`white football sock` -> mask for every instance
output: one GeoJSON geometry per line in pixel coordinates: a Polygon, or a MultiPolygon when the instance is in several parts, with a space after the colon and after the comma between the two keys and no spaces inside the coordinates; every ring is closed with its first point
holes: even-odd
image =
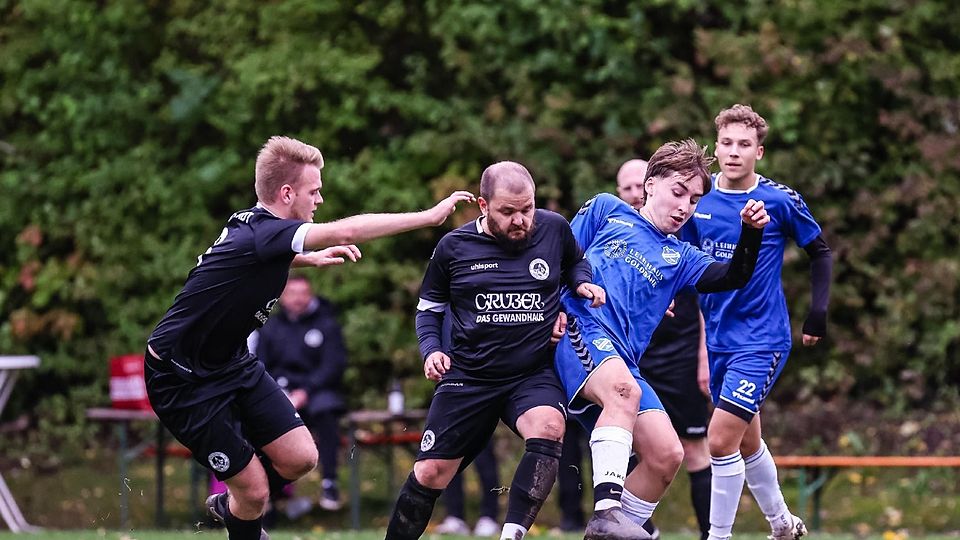
{"type": "Polygon", "coordinates": [[[641,499],[634,495],[629,490],[624,489],[621,500],[622,505],[622,509],[627,516],[633,521],[641,526],[651,517],[659,502],[649,502],[641,499]]]}
{"type": "Polygon", "coordinates": [[[505,523],[502,530],[500,537],[501,540],[515,540],[522,539],[528,531],[521,525],[513,523],[505,523]]]}
{"type": "Polygon", "coordinates": [[[761,445],[758,451],[745,459],[745,477],[749,490],[757,501],[758,505],[774,531],[783,530],[790,527],[792,523],[778,480],[778,475],[775,463],[764,441],[761,440],[761,445]]]}
{"type": "Polygon", "coordinates": [[[739,504],[739,500],[743,490],[745,465],[740,453],[736,453],[721,457],[711,457],[712,487],[710,505],[710,521],[709,540],[717,540],[731,538],[732,530],[739,504]]]}
{"type": "MultiPolygon", "coordinates": [[[[632,432],[617,426],[602,426],[594,429],[591,434],[590,445],[593,470],[593,484],[595,489],[600,483],[613,483],[619,485],[619,491],[622,492],[632,445],[632,432]]],[[[614,498],[603,498],[595,501],[595,511],[621,506],[620,497],[614,498]]]]}

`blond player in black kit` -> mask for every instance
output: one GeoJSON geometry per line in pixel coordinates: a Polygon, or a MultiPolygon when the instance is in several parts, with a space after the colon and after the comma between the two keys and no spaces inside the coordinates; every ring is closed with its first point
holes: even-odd
{"type": "Polygon", "coordinates": [[[323,159],[319,149],[287,137],[272,137],[257,156],[255,187],[258,205],[233,214],[212,246],[199,259],[172,305],[149,338],[145,360],[145,376],[149,399],[162,424],[191,451],[195,459],[228,485],[228,492],[208,498],[207,505],[212,516],[225,524],[230,540],[254,540],[268,538],[260,523],[270,493],[314,469],[318,460],[315,442],[280,387],[247,348],[246,338],[253,330],[263,325],[285,286],[291,264],[320,266],[359,258],[359,251],[353,244],[422,227],[441,225],[460,202],[474,200],[470,193],[457,191],[427,211],[398,214],[363,214],[328,223],[312,223],[314,212],[323,199],[320,194],[323,159]]]}

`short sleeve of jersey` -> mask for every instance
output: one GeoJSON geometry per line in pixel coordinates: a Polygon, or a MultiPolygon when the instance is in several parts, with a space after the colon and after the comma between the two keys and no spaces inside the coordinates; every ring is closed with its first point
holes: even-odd
{"type": "Polygon", "coordinates": [[[807,245],[815,239],[821,234],[821,228],[812,216],[808,207],[800,194],[796,192],[791,192],[789,202],[784,205],[785,214],[784,225],[785,229],[790,237],[794,239],[798,245],[802,247],[807,245]]]}
{"type": "Polygon", "coordinates": [[[420,299],[435,304],[447,304],[450,300],[449,254],[451,237],[448,233],[437,245],[432,255],[423,279],[420,292],[420,299]]]}
{"type": "Polygon", "coordinates": [[[293,239],[298,229],[303,225],[303,221],[286,219],[261,219],[252,224],[254,235],[255,248],[258,256],[261,260],[267,260],[282,256],[287,256],[293,254],[293,239]]]}
{"type": "Polygon", "coordinates": [[[585,249],[591,245],[597,232],[603,224],[606,217],[617,204],[624,204],[619,198],[607,193],[600,193],[584,203],[571,222],[571,228],[579,245],[585,249]]]}
{"type": "Polygon", "coordinates": [[[683,243],[683,249],[682,263],[678,280],[679,290],[690,290],[702,276],[708,266],[716,261],[710,256],[688,243],[683,243]]]}

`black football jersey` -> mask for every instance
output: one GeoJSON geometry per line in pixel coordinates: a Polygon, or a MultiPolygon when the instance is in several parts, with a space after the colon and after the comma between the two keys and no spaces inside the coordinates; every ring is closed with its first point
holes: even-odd
{"type": "Polygon", "coordinates": [[[296,254],[301,251],[308,224],[298,220],[279,218],[264,208],[259,206],[233,214],[213,245],[198,258],[198,264],[190,272],[183,288],[148,340],[149,345],[163,360],[173,362],[185,378],[200,380],[223,375],[242,369],[244,363],[256,361],[247,351],[246,338],[255,329],[263,325],[285,286],[291,262],[296,254]]]}
{"type": "Polygon", "coordinates": [[[529,243],[520,251],[507,250],[493,237],[483,232],[480,218],[445,235],[437,245],[423,280],[418,309],[436,311],[450,307],[452,371],[444,379],[464,378],[476,380],[513,380],[552,362],[551,333],[560,308],[560,292],[562,284],[573,287],[592,278],[590,268],[565,219],[556,213],[541,209],[535,211],[534,226],[529,243]]]}

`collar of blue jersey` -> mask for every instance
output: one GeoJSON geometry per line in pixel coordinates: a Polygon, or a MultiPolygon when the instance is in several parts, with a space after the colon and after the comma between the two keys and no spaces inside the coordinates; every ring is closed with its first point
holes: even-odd
{"type": "Polygon", "coordinates": [[[662,232],[644,213],[639,211],[638,209],[634,209],[639,217],[646,223],[656,232],[662,236],[667,237],[672,237],[677,238],[674,234],[662,232]]]}
{"type": "Polygon", "coordinates": [[[720,187],[720,179],[722,176],[722,172],[714,176],[714,189],[722,193],[735,194],[746,194],[751,192],[758,187],[762,176],[758,173],[755,173],[755,184],[744,190],[737,190],[720,187]]]}
{"type": "Polygon", "coordinates": [[[485,217],[481,215],[481,216],[477,218],[476,223],[477,232],[481,234],[485,234],[485,233],[482,226],[482,221],[485,217]]]}

